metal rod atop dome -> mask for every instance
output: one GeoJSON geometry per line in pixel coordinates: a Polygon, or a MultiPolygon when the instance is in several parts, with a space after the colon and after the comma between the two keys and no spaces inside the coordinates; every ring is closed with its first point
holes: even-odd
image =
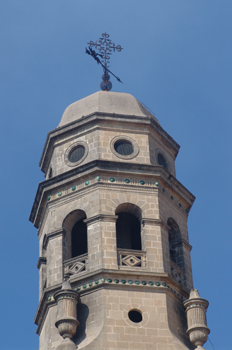
{"type": "Polygon", "coordinates": [[[116,46],[109,38],[109,34],[105,33],[103,33],[101,39],[100,37],[98,41],[92,42],[94,41],[90,41],[87,43],[89,46],[88,50],[86,47],[86,53],[92,56],[96,61],[99,64],[103,67],[103,71],[104,73],[102,77],[103,81],[101,82],[100,86],[103,91],[110,91],[112,87],[112,84],[110,80],[110,76],[109,73],[111,73],[118,81],[122,83],[122,82],[119,77],[118,77],[109,70],[109,64],[110,56],[113,52],[117,51],[119,52],[123,49],[120,44],[116,46]],[[96,48],[94,49],[98,49],[99,53],[95,53],[97,52],[91,48],[94,47],[96,48]]]}

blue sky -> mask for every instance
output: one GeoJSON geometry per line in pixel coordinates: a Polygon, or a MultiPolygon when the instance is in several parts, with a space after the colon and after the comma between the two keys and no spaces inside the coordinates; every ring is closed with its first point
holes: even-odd
{"type": "MultiPolygon", "coordinates": [[[[0,345],[0,350],[38,350],[38,338],[33,320],[38,304],[38,272],[36,266],[38,258],[38,248],[37,231],[28,220],[38,183],[44,179],[38,165],[47,133],[58,125],[64,110],[69,104],[99,90],[102,70],[85,52],[86,42],[100,37],[103,32],[109,33],[113,42],[123,45],[123,51],[112,56],[110,69],[125,83],[120,85],[112,76],[113,91],[128,92],[151,109],[163,127],[181,146],[176,162],[177,177],[196,197],[189,219],[189,238],[193,249],[191,254],[194,282],[194,287],[199,289],[200,295],[209,300],[208,324],[211,331],[210,338],[216,350],[231,350],[231,308],[228,296],[232,288],[231,273],[231,207],[232,189],[231,185],[232,81],[232,47],[231,43],[232,27],[232,0],[110,0],[65,0],[47,1],[3,0],[0,6],[0,109],[1,121],[0,138],[2,151],[0,156],[1,172],[1,265],[1,312],[0,327],[2,335],[0,345]]],[[[205,345],[206,350],[214,349],[208,341],[205,345]]]]}

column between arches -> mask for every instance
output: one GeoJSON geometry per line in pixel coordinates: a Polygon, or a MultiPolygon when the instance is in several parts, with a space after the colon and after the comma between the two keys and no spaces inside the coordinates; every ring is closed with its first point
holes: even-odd
{"type": "Polygon", "coordinates": [[[118,269],[117,259],[116,238],[116,221],[118,217],[117,215],[107,215],[101,214],[85,220],[83,221],[87,224],[88,238],[88,268],[90,272],[97,270],[101,268],[106,269],[118,269]]]}

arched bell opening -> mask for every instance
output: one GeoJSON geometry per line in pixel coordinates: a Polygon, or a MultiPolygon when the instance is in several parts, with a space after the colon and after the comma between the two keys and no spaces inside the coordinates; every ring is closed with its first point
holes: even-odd
{"type": "Polygon", "coordinates": [[[126,249],[141,250],[141,226],[140,222],[136,216],[128,212],[119,212],[118,214],[117,212],[118,218],[116,224],[117,249],[118,248],[126,249]]]}
{"type": "Polygon", "coordinates": [[[142,250],[141,243],[141,226],[142,216],[141,209],[135,205],[130,203],[125,203],[118,206],[115,213],[118,217],[116,224],[117,248],[125,249],[142,250]]]}
{"type": "Polygon", "coordinates": [[[119,266],[130,267],[145,267],[145,254],[142,250],[141,235],[141,231],[142,213],[140,208],[133,204],[129,203],[123,203],[117,207],[115,214],[118,216],[116,223],[116,235],[118,258],[118,262],[119,266]]]}
{"type": "Polygon", "coordinates": [[[71,242],[72,258],[88,253],[87,240],[87,226],[84,220],[86,217],[77,221],[73,227],[71,235],[71,242]]]}
{"type": "Polygon", "coordinates": [[[168,226],[170,227],[169,232],[169,246],[171,265],[171,273],[174,278],[180,283],[183,284],[184,282],[184,274],[185,268],[184,259],[183,244],[180,230],[178,225],[174,219],[173,218],[169,218],[167,222],[168,226]]]}
{"type": "Polygon", "coordinates": [[[88,253],[87,229],[87,225],[84,221],[86,218],[86,213],[82,210],[75,210],[67,215],[63,223],[64,237],[63,246],[64,260],[66,260],[80,256],[88,253]]]}

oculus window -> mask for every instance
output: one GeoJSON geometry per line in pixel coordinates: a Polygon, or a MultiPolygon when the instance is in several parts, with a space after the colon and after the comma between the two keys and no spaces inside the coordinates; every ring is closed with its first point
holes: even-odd
{"type": "Polygon", "coordinates": [[[77,141],[69,146],[66,151],[64,157],[65,164],[71,167],[77,166],[78,164],[82,163],[87,156],[88,154],[88,146],[86,142],[82,141],[77,141]]]}
{"type": "Polygon", "coordinates": [[[139,151],[139,147],[136,141],[129,137],[125,135],[117,136],[112,139],[110,145],[111,150],[113,154],[119,158],[127,160],[134,158],[138,155],[139,151]]]}
{"type": "Polygon", "coordinates": [[[128,156],[126,155],[130,155],[134,152],[134,148],[133,145],[130,141],[126,140],[119,140],[114,143],[114,147],[115,151],[121,155],[128,156]]]}
{"type": "Polygon", "coordinates": [[[79,145],[77,146],[73,149],[70,152],[68,156],[68,159],[71,163],[75,163],[81,160],[83,157],[85,153],[85,147],[83,145],[79,145]]]}

